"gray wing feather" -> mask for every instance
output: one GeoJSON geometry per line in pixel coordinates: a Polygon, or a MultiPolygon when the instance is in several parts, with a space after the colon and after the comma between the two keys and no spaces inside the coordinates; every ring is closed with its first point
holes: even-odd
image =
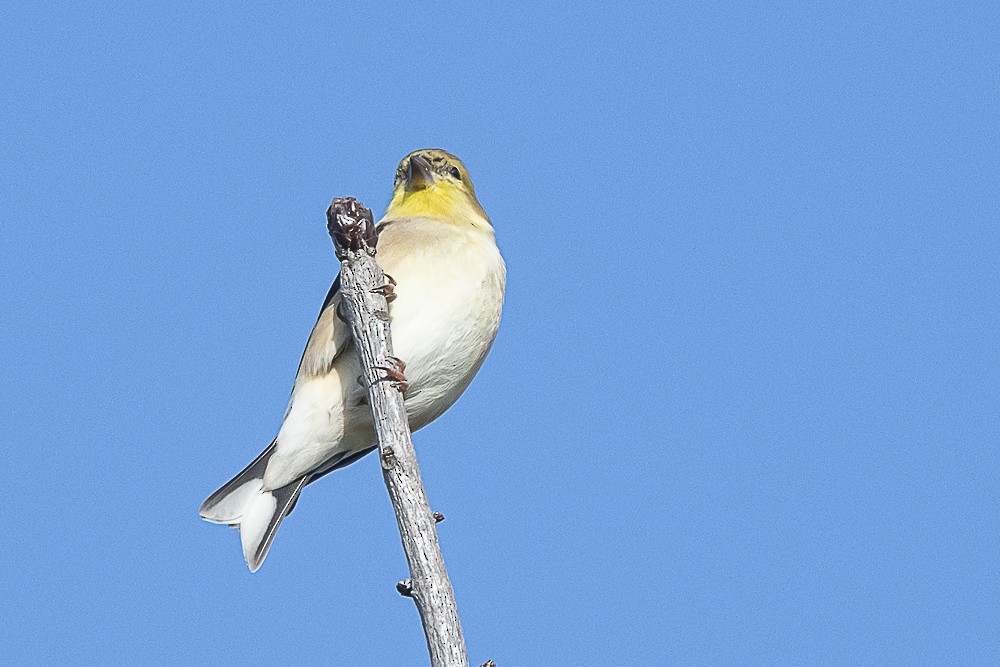
{"type": "Polygon", "coordinates": [[[339,273],[327,295],[303,353],[296,376],[296,381],[304,377],[311,377],[328,373],[337,357],[351,345],[350,331],[348,327],[337,315],[337,308],[341,302],[340,279],[339,273]]]}

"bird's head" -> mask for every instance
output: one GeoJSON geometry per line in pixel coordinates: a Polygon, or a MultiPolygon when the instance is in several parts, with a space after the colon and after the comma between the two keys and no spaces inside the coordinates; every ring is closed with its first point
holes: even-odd
{"type": "Polygon", "coordinates": [[[466,168],[456,156],[439,149],[420,149],[404,157],[397,167],[393,195],[386,212],[385,218],[415,217],[431,217],[454,223],[490,226],[490,221],[477,199],[472,181],[466,168]]]}

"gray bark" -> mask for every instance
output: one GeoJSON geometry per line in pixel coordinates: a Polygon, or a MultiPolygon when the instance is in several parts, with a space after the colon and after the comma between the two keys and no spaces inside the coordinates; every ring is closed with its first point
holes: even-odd
{"type": "Polygon", "coordinates": [[[436,533],[436,517],[432,512],[424,490],[406,416],[401,381],[392,377],[395,368],[387,309],[385,276],[375,260],[376,234],[370,211],[351,198],[335,199],[328,212],[328,225],[341,264],[340,283],[342,306],[338,314],[350,324],[354,343],[362,365],[376,432],[383,475],[393,507],[410,571],[410,579],[397,585],[399,592],[414,599],[423,625],[432,667],[468,667],[469,663],[453,589],[448,576],[436,533]]]}

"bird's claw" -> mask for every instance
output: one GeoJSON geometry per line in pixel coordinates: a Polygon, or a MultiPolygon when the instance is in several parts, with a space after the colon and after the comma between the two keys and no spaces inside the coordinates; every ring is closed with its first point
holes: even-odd
{"type": "Polygon", "coordinates": [[[386,358],[389,365],[385,366],[376,366],[375,368],[384,372],[385,376],[377,381],[388,381],[405,395],[409,386],[408,381],[404,373],[406,365],[403,361],[395,357],[390,356],[386,358]]]}
{"type": "Polygon", "coordinates": [[[390,303],[395,300],[397,296],[394,291],[394,287],[396,286],[396,282],[390,275],[386,274],[384,276],[387,281],[384,285],[373,289],[372,292],[380,294],[385,298],[387,303],[390,303]]]}
{"type": "Polygon", "coordinates": [[[391,284],[386,284],[382,286],[372,289],[371,291],[378,294],[382,295],[385,299],[387,303],[390,303],[396,299],[397,297],[391,284]]]}

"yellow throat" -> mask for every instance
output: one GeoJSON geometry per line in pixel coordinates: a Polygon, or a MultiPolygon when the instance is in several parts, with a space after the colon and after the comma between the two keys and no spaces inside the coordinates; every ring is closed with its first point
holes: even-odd
{"type": "Polygon", "coordinates": [[[455,156],[438,149],[422,149],[406,156],[398,167],[393,195],[385,214],[385,219],[409,217],[425,217],[456,225],[465,225],[492,230],[489,219],[476,197],[474,187],[464,166],[455,156]]]}

